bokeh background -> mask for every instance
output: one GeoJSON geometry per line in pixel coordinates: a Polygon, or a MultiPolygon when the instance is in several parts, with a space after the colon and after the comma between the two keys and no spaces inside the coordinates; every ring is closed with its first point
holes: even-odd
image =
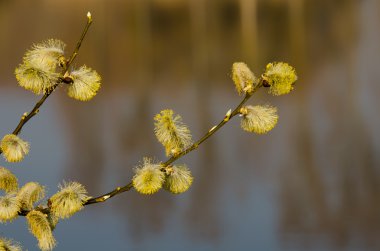
{"type": "MultiPolygon", "coordinates": [[[[35,180],[46,186],[50,196],[57,191],[57,185],[64,180],[75,180],[85,185],[91,195],[96,196],[128,183],[133,175],[133,168],[145,155],[165,161],[164,151],[153,134],[153,116],[162,109],[171,108],[181,115],[192,131],[194,138],[198,138],[222,118],[227,110],[234,107],[240,100],[230,79],[230,71],[233,61],[245,61],[257,75],[261,74],[267,63],[273,61],[285,61],[296,67],[299,79],[291,95],[273,97],[260,90],[250,104],[270,104],[278,106],[280,119],[276,128],[268,134],[258,136],[241,131],[238,120],[233,121],[195,151],[179,161],[192,169],[195,180],[188,193],[175,196],[163,191],[151,196],[142,196],[133,191],[121,195],[102,204],[90,205],[70,219],[59,223],[55,233],[58,244],[56,250],[157,250],[380,250],[380,234],[380,67],[380,2],[376,0],[103,0],[0,0],[0,134],[4,135],[14,129],[22,113],[30,110],[39,97],[18,87],[13,73],[24,53],[32,44],[51,38],[59,38],[67,43],[67,53],[71,52],[83,28],[87,11],[91,11],[94,22],[74,65],[85,64],[97,70],[103,77],[101,92],[91,101],[84,103],[67,98],[64,88],[59,88],[48,100],[39,113],[23,130],[22,137],[31,142],[31,154],[20,164],[9,164],[1,159],[0,164],[9,168],[17,175],[21,184],[35,180]]],[[[36,240],[28,232],[24,217],[0,226],[0,235],[17,240],[28,250],[36,250],[36,240]]]]}

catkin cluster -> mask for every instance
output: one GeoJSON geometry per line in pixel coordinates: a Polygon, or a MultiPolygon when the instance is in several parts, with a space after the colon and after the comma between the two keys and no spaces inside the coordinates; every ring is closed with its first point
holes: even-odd
{"type": "MultiPolygon", "coordinates": [[[[160,163],[154,163],[150,158],[144,158],[143,163],[135,169],[136,174],[133,178],[133,187],[139,192],[143,194],[153,194],[163,187],[165,189],[175,194],[183,193],[191,186],[193,179],[190,171],[186,165],[179,165],[165,166],[160,163]]],[[[155,125],[154,131],[158,140],[165,148],[166,155],[175,157],[180,153],[186,150],[192,143],[192,137],[190,131],[186,125],[184,124],[180,115],[175,115],[173,110],[167,109],[162,111],[154,117],[155,125]]]]}
{"type": "Polygon", "coordinates": [[[59,187],[60,191],[53,195],[49,200],[50,211],[46,214],[38,210],[37,203],[45,197],[45,188],[36,182],[29,182],[20,188],[16,176],[10,171],[4,167],[0,167],[0,190],[4,191],[5,195],[0,197],[0,222],[3,223],[9,222],[18,217],[20,213],[27,212],[26,217],[30,232],[38,239],[38,245],[41,250],[52,250],[56,243],[52,232],[59,219],[66,219],[82,209],[85,202],[90,198],[87,194],[86,189],[80,184],[76,182],[65,183],[59,187]]]}
{"type": "MultiPolygon", "coordinates": [[[[253,91],[261,87],[269,87],[269,93],[275,95],[281,95],[286,94],[293,90],[293,86],[297,78],[294,68],[286,63],[280,62],[269,63],[266,68],[260,79],[254,75],[245,63],[241,62],[233,63],[232,70],[232,80],[234,81],[236,89],[239,94],[245,93],[247,95],[252,95],[253,91]]],[[[274,128],[278,121],[277,108],[269,105],[249,105],[245,106],[242,106],[238,112],[241,116],[241,126],[243,130],[260,134],[265,134],[274,128]]]]}
{"type": "MultiPolygon", "coordinates": [[[[93,98],[97,93],[101,85],[101,77],[96,71],[84,65],[77,69],[68,67],[68,61],[65,57],[64,51],[66,44],[60,40],[56,39],[49,39],[49,40],[33,45],[31,49],[26,52],[23,58],[23,62],[15,69],[16,78],[20,86],[37,94],[52,92],[59,84],[65,86],[69,97],[82,101],[87,101],[93,98]]],[[[15,134],[7,134],[2,139],[0,143],[0,149],[6,161],[11,162],[21,162],[29,152],[30,147],[29,143],[25,141],[15,134]]],[[[31,114],[25,113],[22,119],[31,114]]]]}
{"type": "MultiPolygon", "coordinates": [[[[18,180],[12,172],[4,167],[0,167],[0,223],[9,222],[21,215],[26,216],[28,226],[30,231],[38,241],[38,245],[41,250],[51,250],[55,247],[56,242],[52,232],[59,220],[67,218],[71,216],[82,209],[85,202],[90,198],[84,186],[76,182],[68,182],[59,187],[59,191],[48,199],[47,205],[39,204],[41,200],[45,198],[45,187],[36,182],[28,182],[19,188],[18,180]]],[[[82,66],[77,69],[71,67],[70,64],[76,53],[69,59],[65,59],[65,43],[57,39],[51,39],[34,45],[26,52],[21,63],[15,70],[16,79],[20,86],[36,94],[45,94],[45,98],[60,85],[64,86],[69,97],[82,101],[91,100],[97,93],[101,84],[101,77],[96,71],[86,66],[82,66]]],[[[13,133],[5,135],[0,142],[0,152],[7,162],[21,162],[30,151],[30,144],[19,137],[20,128],[13,133]]],[[[0,250],[18,251],[22,248],[12,241],[4,238],[0,238],[0,250]]],[[[20,120],[21,125],[28,119],[36,114],[25,113],[20,120]]],[[[88,23],[91,23],[91,14],[87,13],[88,23]]],[[[32,111],[37,113],[38,109],[32,111]]]]}
{"type": "MultiPolygon", "coordinates": [[[[245,63],[237,62],[232,65],[232,79],[239,95],[245,95],[244,101],[233,111],[229,110],[223,120],[198,141],[194,143],[189,129],[182,120],[182,117],[170,109],[163,110],[154,117],[154,131],[158,141],[164,146],[166,155],[170,158],[166,163],[155,161],[151,158],[145,158],[135,169],[135,174],[132,180],[132,184],[136,191],[143,194],[152,194],[157,192],[162,188],[178,195],[188,190],[193,182],[193,177],[188,167],[184,164],[177,165],[172,163],[182,156],[195,149],[205,140],[237,114],[241,116],[241,126],[243,130],[260,134],[266,133],[273,129],[278,122],[277,108],[269,105],[244,105],[250,96],[261,87],[269,87],[269,93],[277,96],[289,93],[294,88],[294,84],[297,78],[294,68],[286,63],[278,62],[268,64],[264,73],[258,79],[245,63]]],[[[36,182],[29,182],[20,187],[17,178],[11,171],[4,167],[0,167],[0,223],[9,222],[21,215],[26,216],[27,224],[31,233],[38,239],[38,247],[44,251],[52,250],[56,245],[56,241],[53,235],[53,231],[59,220],[68,218],[83,209],[84,205],[92,203],[84,186],[76,182],[65,182],[59,186],[59,191],[48,199],[46,204],[38,204],[46,197],[45,187],[36,182]]],[[[22,62],[15,70],[16,78],[20,86],[37,94],[43,94],[45,99],[60,85],[65,86],[68,96],[81,101],[88,101],[96,95],[101,85],[101,77],[96,71],[84,65],[75,70],[70,64],[76,55],[77,51],[67,60],[65,56],[65,43],[57,39],[51,39],[34,45],[25,54],[22,62]]],[[[14,133],[5,135],[0,142],[0,151],[7,162],[21,162],[30,151],[30,144],[19,137],[20,128],[18,126],[14,133]]],[[[6,238],[0,238],[0,250],[18,251],[22,248],[16,243],[6,238]]],[[[21,124],[35,115],[26,113],[21,118],[21,124]]],[[[88,25],[92,22],[91,16],[88,12],[88,25]]],[[[109,193],[105,198],[110,198],[116,194],[109,193]]],[[[33,111],[38,112],[38,107],[33,111]]],[[[93,198],[96,203],[98,198],[93,198]]]]}
{"type": "MultiPolygon", "coordinates": [[[[190,171],[186,165],[166,165],[168,164],[153,161],[149,158],[144,158],[142,164],[135,168],[135,173],[132,184],[137,191],[143,194],[152,194],[163,188],[175,194],[187,191],[193,182],[193,178],[190,171]]],[[[239,94],[244,94],[249,98],[259,87],[269,87],[269,93],[276,95],[280,95],[288,93],[293,89],[293,85],[297,78],[294,68],[285,63],[272,63],[267,65],[265,73],[262,74],[261,78],[257,78],[245,63],[241,62],[237,62],[232,65],[232,79],[239,94]]],[[[189,129],[183,122],[180,115],[175,115],[173,110],[167,109],[162,111],[154,117],[154,131],[158,140],[164,147],[167,156],[174,160],[192,150],[198,146],[198,142],[192,144],[192,137],[189,129]]],[[[222,123],[226,123],[233,116],[239,114],[241,117],[241,126],[243,130],[259,134],[263,134],[268,132],[274,128],[278,121],[277,108],[267,105],[251,105],[243,106],[243,103],[233,113],[231,109],[228,111],[222,123]]],[[[209,137],[218,128],[215,125],[203,138],[209,137]]],[[[199,143],[203,143],[202,139],[199,143]]]]}
{"type": "Polygon", "coordinates": [[[193,181],[193,177],[190,171],[186,165],[176,165],[165,167],[160,163],[154,163],[150,158],[144,158],[143,163],[139,166],[135,168],[136,175],[133,178],[133,186],[139,193],[144,194],[152,194],[157,192],[162,188],[175,194],[179,194],[184,192],[188,190],[191,185],[193,181]]]}
{"type": "Polygon", "coordinates": [[[49,39],[49,40],[33,45],[31,49],[25,53],[22,63],[16,68],[15,72],[16,78],[20,86],[37,94],[44,93],[51,91],[56,85],[63,84],[67,85],[67,92],[68,96],[78,100],[85,101],[92,99],[99,90],[101,78],[97,72],[86,66],[83,66],[78,69],[67,69],[67,60],[64,55],[65,43],[57,39],[49,39]]]}

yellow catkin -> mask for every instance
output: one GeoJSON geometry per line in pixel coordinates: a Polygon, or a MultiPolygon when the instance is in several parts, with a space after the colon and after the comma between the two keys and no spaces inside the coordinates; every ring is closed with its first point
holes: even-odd
{"type": "Polygon", "coordinates": [[[24,62],[18,66],[15,70],[15,75],[18,82],[20,86],[26,89],[31,91],[37,95],[45,92],[50,90],[56,84],[58,79],[58,75],[56,72],[43,69],[26,62],[24,62]]]}
{"type": "Polygon", "coordinates": [[[178,166],[176,165],[169,168],[167,174],[164,185],[164,188],[169,191],[175,194],[183,193],[184,192],[188,190],[191,185],[193,181],[193,178],[190,171],[187,167],[186,165],[180,165],[178,166]]]}
{"type": "Polygon", "coordinates": [[[3,196],[0,196],[0,222],[3,222],[10,221],[17,217],[20,210],[20,206],[21,206],[20,202],[17,197],[15,193],[9,193],[3,196]]]}
{"type": "Polygon", "coordinates": [[[266,70],[262,77],[268,83],[270,87],[269,89],[269,93],[277,96],[280,95],[286,94],[293,90],[293,85],[297,79],[297,76],[294,68],[286,63],[280,62],[276,62],[274,63],[270,63],[266,66],[266,70]]]}
{"type": "Polygon", "coordinates": [[[242,62],[234,62],[232,66],[232,79],[235,84],[236,89],[240,96],[241,93],[252,92],[255,84],[257,83],[257,79],[255,76],[246,64],[242,62]]]}
{"type": "Polygon", "coordinates": [[[16,78],[20,86],[37,94],[43,93],[50,90],[57,83],[59,74],[58,73],[57,68],[64,60],[64,49],[65,45],[62,41],[55,39],[49,39],[49,40],[33,45],[31,49],[26,52],[23,58],[23,63],[18,66],[15,70],[16,78]]]}
{"type": "Polygon", "coordinates": [[[165,148],[167,156],[176,154],[190,146],[192,142],[190,130],[188,128],[182,121],[181,115],[175,115],[173,110],[168,109],[162,111],[154,117],[155,123],[155,134],[158,140],[165,148]]]}
{"type": "Polygon", "coordinates": [[[61,218],[68,218],[83,208],[83,203],[87,201],[90,197],[87,194],[85,187],[81,184],[77,182],[64,183],[64,186],[59,186],[60,190],[59,192],[55,194],[49,199],[50,203],[51,213],[55,215],[56,217],[61,218]]]}
{"type": "Polygon", "coordinates": [[[97,93],[100,88],[101,84],[101,78],[99,74],[94,70],[86,66],[82,66],[81,68],[70,73],[70,77],[72,78],[73,82],[68,86],[67,91],[69,97],[82,101],[87,101],[93,98],[97,93]]]}
{"type": "Polygon", "coordinates": [[[10,192],[14,192],[18,190],[18,184],[17,177],[7,169],[3,167],[0,167],[0,189],[3,190],[8,193],[10,192]]]}
{"type": "Polygon", "coordinates": [[[46,71],[55,71],[57,66],[60,62],[61,58],[64,54],[65,43],[60,40],[56,39],[50,39],[33,45],[31,50],[27,51],[23,59],[25,63],[27,63],[41,69],[43,69],[46,71]]]}
{"type": "Polygon", "coordinates": [[[24,210],[31,210],[36,202],[44,198],[45,194],[45,190],[43,186],[36,182],[28,182],[21,188],[20,189],[17,195],[19,199],[21,204],[21,208],[24,210]]]}
{"type": "Polygon", "coordinates": [[[29,150],[29,143],[23,140],[17,136],[13,134],[8,134],[3,137],[3,138],[0,143],[0,148],[2,149],[4,158],[9,162],[18,162],[22,161],[24,157],[28,154],[29,150]]]}
{"type": "Polygon", "coordinates": [[[149,158],[144,158],[143,164],[135,169],[135,174],[133,178],[133,185],[136,190],[140,193],[145,194],[152,194],[157,192],[161,188],[164,181],[165,174],[161,170],[161,165],[153,163],[149,158]]]}
{"type": "Polygon", "coordinates": [[[52,230],[46,215],[41,212],[36,210],[32,210],[27,214],[26,218],[28,223],[29,231],[35,236],[38,241],[38,245],[40,249],[44,251],[48,251],[52,250],[55,246],[56,245],[56,241],[52,233],[52,230]]]}
{"type": "Polygon", "coordinates": [[[263,134],[268,132],[274,128],[278,120],[277,109],[274,107],[266,105],[267,106],[247,106],[240,108],[240,112],[243,116],[241,122],[241,126],[245,131],[252,132],[259,134],[263,134]]]}
{"type": "Polygon", "coordinates": [[[14,241],[6,238],[0,237],[0,251],[22,251],[22,249],[20,245],[14,241]]]}

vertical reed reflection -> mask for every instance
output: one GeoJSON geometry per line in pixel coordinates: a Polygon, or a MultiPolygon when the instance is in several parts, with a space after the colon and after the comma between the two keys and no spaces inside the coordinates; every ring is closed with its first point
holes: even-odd
{"type": "MultiPolygon", "coordinates": [[[[197,237],[210,240],[216,238],[220,229],[219,224],[218,210],[216,201],[218,200],[217,192],[220,185],[217,181],[219,175],[215,175],[218,171],[217,165],[215,165],[215,160],[216,156],[215,149],[215,145],[211,141],[208,148],[203,148],[199,156],[197,176],[201,178],[196,181],[198,185],[192,190],[189,208],[186,210],[189,232],[197,237]]],[[[208,20],[211,18],[207,14],[210,8],[205,0],[199,0],[197,1],[189,1],[190,20],[192,36],[192,57],[191,59],[193,72],[192,78],[195,85],[197,98],[195,108],[198,114],[197,119],[201,128],[209,128],[211,122],[210,101],[211,89],[210,84],[211,80],[209,77],[210,61],[208,40],[213,40],[209,32],[213,29],[208,20]]],[[[218,46],[217,42],[212,45],[218,46]]]]}

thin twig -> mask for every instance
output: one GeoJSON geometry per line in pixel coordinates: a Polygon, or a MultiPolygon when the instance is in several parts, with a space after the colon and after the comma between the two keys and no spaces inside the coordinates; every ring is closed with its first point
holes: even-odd
{"type": "MultiPolygon", "coordinates": [[[[32,110],[28,113],[24,113],[21,117],[19,123],[12,133],[12,134],[17,135],[20,133],[24,125],[33,117],[39,112],[39,108],[43,105],[46,100],[53,92],[61,82],[63,80],[59,79],[58,79],[57,83],[56,83],[51,87],[47,90],[46,90],[44,95],[41,98],[35,105],[32,110]]],[[[67,62],[63,67],[62,76],[65,72],[66,73],[73,61],[77,55],[83,41],[92,22],[91,14],[87,14],[87,21],[85,27],[77,44],[75,49],[70,58],[67,62]]],[[[2,151],[0,148],[0,153],[1,155],[2,151]]]]}
{"type": "MultiPolygon", "coordinates": [[[[187,154],[196,149],[205,141],[221,128],[235,116],[238,115],[241,108],[248,100],[262,85],[264,81],[260,80],[258,85],[256,85],[253,91],[246,94],[242,101],[238,104],[234,110],[227,113],[225,117],[220,121],[218,125],[212,128],[201,138],[186,149],[177,154],[178,155],[173,156],[163,163],[161,164],[164,168],[168,166],[175,161],[187,154]]],[[[103,202],[117,195],[130,190],[134,187],[133,186],[132,181],[126,185],[122,187],[118,187],[110,192],[95,198],[90,199],[83,204],[88,205],[103,202]]]]}
{"type": "MultiPolygon", "coordinates": [[[[39,112],[39,109],[46,100],[51,94],[58,85],[59,84],[55,84],[46,92],[45,93],[42,98],[38,101],[30,112],[22,115],[19,123],[12,133],[12,134],[17,135],[20,133],[24,125],[34,116],[39,112]]],[[[0,152],[1,154],[1,150],[0,148],[0,152]]]]}
{"type": "Polygon", "coordinates": [[[66,65],[66,71],[72,63],[76,57],[78,53],[82,43],[86,35],[89,28],[92,23],[92,17],[90,12],[88,12],[87,15],[87,22],[79,40],[78,41],[75,49],[71,56],[66,65]]]}

